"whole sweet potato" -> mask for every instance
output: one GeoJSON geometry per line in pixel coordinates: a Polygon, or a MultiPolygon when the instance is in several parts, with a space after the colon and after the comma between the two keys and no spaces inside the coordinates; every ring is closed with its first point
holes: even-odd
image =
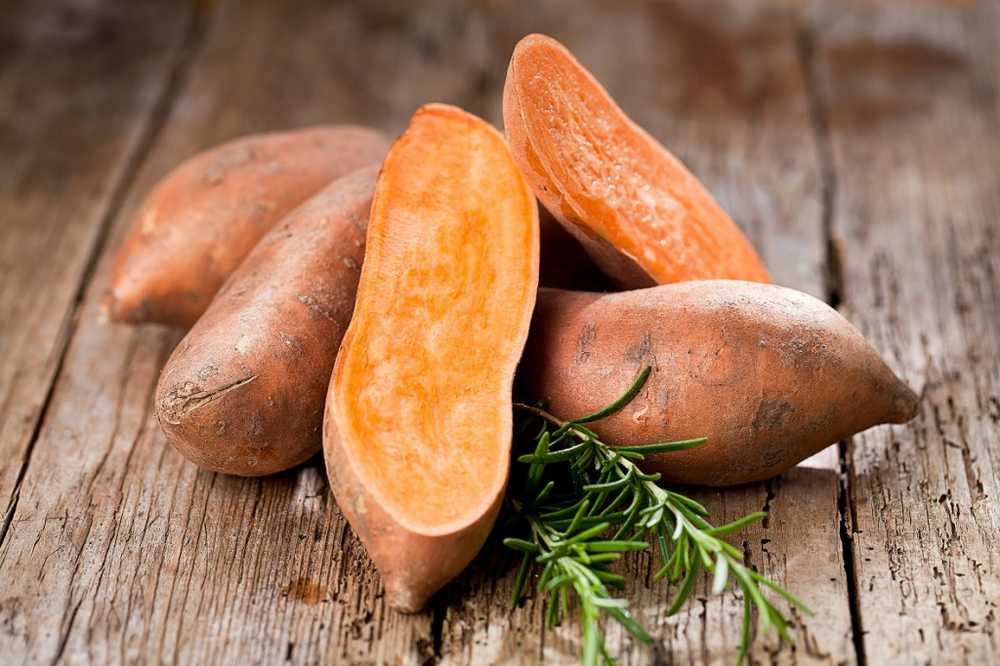
{"type": "Polygon", "coordinates": [[[324,400],[338,349],[351,315],[364,252],[365,231],[378,168],[375,164],[335,181],[287,216],[260,241],[170,357],[162,373],[156,393],[156,414],[169,442],[191,461],[208,470],[253,477],[278,472],[302,462],[320,450],[324,400]]]}
{"type": "Polygon", "coordinates": [[[637,444],[707,437],[707,443],[696,449],[651,456],[643,463],[671,483],[725,486],[765,479],[780,473],[832,443],[879,423],[903,423],[914,416],[919,398],[897,378],[858,331],[836,311],[811,296],[786,288],[747,281],[691,281],[610,295],[541,289],[519,376],[520,390],[526,398],[547,400],[551,412],[569,420],[597,410],[621,395],[645,365],[653,370],[640,394],[621,412],[589,425],[612,444],[637,444]]]}
{"type": "Polygon", "coordinates": [[[134,216],[129,231],[117,254],[105,307],[112,321],[149,322],[190,327],[208,306],[218,289],[265,233],[294,208],[335,179],[382,159],[390,143],[380,132],[357,126],[330,126],[244,137],[199,153],[185,161],[157,184],[134,216]]]}
{"type": "Polygon", "coordinates": [[[454,107],[434,104],[420,108],[386,158],[372,206],[365,259],[353,317],[338,357],[327,399],[324,445],[328,473],[337,502],[380,571],[390,606],[407,611],[418,611],[435,591],[459,573],[482,547],[499,510],[507,480],[512,432],[512,386],[515,369],[526,338],[537,289],[539,247],[537,205],[502,136],[486,122],[454,107]]]}
{"type": "Polygon", "coordinates": [[[724,278],[770,282],[766,269],[746,237],[700,182],[676,157],[627,117],[601,85],[563,45],[548,36],[528,35],[517,44],[510,62],[503,94],[503,118],[512,152],[540,201],[581,243],[601,269],[625,289],[686,280],[724,278]]]}

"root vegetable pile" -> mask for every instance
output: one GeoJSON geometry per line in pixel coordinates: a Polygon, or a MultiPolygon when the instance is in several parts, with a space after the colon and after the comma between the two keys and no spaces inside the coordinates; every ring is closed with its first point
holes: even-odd
{"type": "Polygon", "coordinates": [[[549,625],[579,609],[583,661],[611,660],[600,631],[605,613],[644,643],[652,640],[610,591],[624,579],[612,566],[625,553],[658,543],[664,576],[679,583],[667,611],[678,611],[704,569],[720,592],[729,581],[739,587],[746,606],[739,659],[749,646],[752,605],[761,625],[790,640],[789,625],[772,600],[801,601],[744,565],[742,553],[722,539],[763,514],[714,528],[703,506],[662,484],[728,486],[774,477],[826,446],[879,423],[903,423],[915,416],[919,400],[844,317],[809,295],[771,284],[767,270],[743,233],[700,183],[673,155],[627,118],[593,76],[558,41],[531,34],[515,47],[502,96],[506,138],[486,122],[456,107],[430,103],[416,111],[405,133],[391,146],[378,129],[335,126],[245,137],[196,155],[162,179],[139,209],[115,262],[106,303],[112,322],[171,324],[191,329],[165,365],[155,395],[155,410],[168,442],[192,462],[214,472],[257,477],[289,469],[322,450],[333,495],[378,569],[391,607],[412,613],[465,568],[483,546],[502,511],[516,528],[503,543],[521,553],[514,602],[531,585],[546,599],[549,625]],[[518,462],[508,488],[512,445],[518,462]]]}

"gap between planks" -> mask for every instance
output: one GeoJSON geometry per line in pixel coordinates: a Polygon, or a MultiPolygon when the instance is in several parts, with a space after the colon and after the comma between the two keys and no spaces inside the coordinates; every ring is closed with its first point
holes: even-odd
{"type": "MultiPolygon", "coordinates": [[[[809,119],[815,143],[821,189],[821,228],[825,242],[825,260],[823,282],[825,299],[831,307],[838,309],[843,301],[845,284],[841,256],[841,242],[835,237],[834,228],[835,210],[838,182],[831,140],[828,116],[816,70],[815,37],[800,15],[800,23],[797,34],[797,49],[802,72],[809,119]]],[[[837,507],[839,518],[839,527],[851,625],[852,642],[857,663],[862,666],[867,663],[864,647],[863,630],[852,534],[855,524],[852,518],[850,459],[852,440],[848,439],[837,444],[838,463],[838,484],[837,507]]]]}
{"type": "Polygon", "coordinates": [[[118,215],[140,168],[149,155],[179,93],[183,89],[190,67],[204,36],[209,18],[207,8],[198,3],[191,14],[182,39],[176,48],[161,90],[147,117],[134,148],[124,157],[125,166],[120,177],[112,186],[106,210],[100,217],[98,231],[66,315],[66,320],[56,344],[57,362],[38,414],[0,527],[0,549],[5,542],[19,503],[21,485],[32,459],[33,452],[50,409],[55,388],[62,373],[66,356],[78,324],[84,296],[109,238],[112,224],[118,215]]]}

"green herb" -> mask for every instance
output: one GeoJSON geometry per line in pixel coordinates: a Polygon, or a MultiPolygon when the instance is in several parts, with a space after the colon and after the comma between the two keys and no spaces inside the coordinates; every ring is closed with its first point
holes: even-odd
{"type": "Polygon", "coordinates": [[[532,569],[541,569],[536,586],[539,596],[546,599],[545,622],[551,628],[569,614],[571,595],[579,602],[583,664],[614,663],[606,648],[600,622],[603,614],[610,616],[639,640],[649,644],[653,640],[629,613],[627,600],[613,596],[610,589],[623,586],[626,578],[610,569],[612,564],[628,552],[647,549],[647,537],[655,536],[662,564],[654,577],[681,583],[668,608],[668,616],[682,609],[703,569],[713,576],[712,592],[718,593],[734,581],[742,590],[744,606],[739,662],[745,659],[751,640],[751,610],[757,608],[763,633],[773,627],[782,639],[791,641],[786,617],[763,595],[766,587],[806,613],[811,613],[796,597],[744,564],[743,554],[721,538],[766,516],[760,511],[722,526],[713,526],[708,520],[709,511],[693,499],[657,485],[659,474],[645,474],[637,464],[647,455],[688,449],[705,443],[705,439],[611,447],[584,424],[613,415],[636,397],[651,372],[647,366],[624,395],[605,409],[567,422],[536,406],[517,403],[519,446],[528,445],[527,453],[520,453],[508,496],[516,536],[505,539],[503,544],[522,554],[515,580],[512,602],[515,606],[523,595],[532,569]]]}

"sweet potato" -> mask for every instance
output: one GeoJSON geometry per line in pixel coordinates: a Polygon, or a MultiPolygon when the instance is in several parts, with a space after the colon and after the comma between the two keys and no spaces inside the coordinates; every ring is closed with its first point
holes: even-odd
{"type": "Polygon", "coordinates": [[[456,108],[434,104],[420,108],[386,158],[373,201],[366,252],[354,314],[339,355],[327,399],[324,448],[331,485],[339,505],[381,573],[390,606],[416,612],[436,590],[459,573],[480,549],[495,519],[507,480],[512,430],[512,382],[527,334],[538,281],[538,223],[536,202],[500,134],[484,121],[456,108]]]}
{"type": "Polygon", "coordinates": [[[879,423],[903,423],[914,416],[918,397],[894,375],[863,337],[841,314],[811,296],[787,288],[740,281],[696,281],[608,295],[541,289],[519,377],[519,391],[527,397],[547,400],[550,411],[566,419],[582,416],[604,406],[623,393],[645,365],[654,369],[640,394],[621,412],[589,425],[612,444],[634,444],[707,437],[707,443],[695,449],[652,456],[643,463],[669,483],[726,486],[770,478],[830,444],[879,423]]]}
{"type": "Polygon", "coordinates": [[[633,288],[696,279],[725,278],[769,282],[768,273],[746,237],[701,184],[670,152],[630,120],[591,74],[557,40],[541,35],[528,35],[518,43],[511,58],[503,94],[503,117],[511,150],[539,199],[581,242],[600,268],[622,287],[633,288]]]}
{"type": "Polygon", "coordinates": [[[252,249],[259,239],[290,211],[338,177],[381,160],[390,144],[379,131],[353,126],[332,126],[250,136],[229,142],[191,157],[160,181],[135,214],[126,237],[116,257],[105,308],[112,321],[149,322],[190,327],[205,310],[220,286],[252,249]]]}
{"type": "Polygon", "coordinates": [[[379,166],[373,165],[333,182],[290,214],[268,232],[223,287],[216,298],[173,353],[162,372],[155,400],[158,419],[170,443],[189,459],[207,470],[249,476],[272,474],[298,464],[319,451],[325,398],[336,354],[350,318],[364,254],[365,231],[379,166]]]}

